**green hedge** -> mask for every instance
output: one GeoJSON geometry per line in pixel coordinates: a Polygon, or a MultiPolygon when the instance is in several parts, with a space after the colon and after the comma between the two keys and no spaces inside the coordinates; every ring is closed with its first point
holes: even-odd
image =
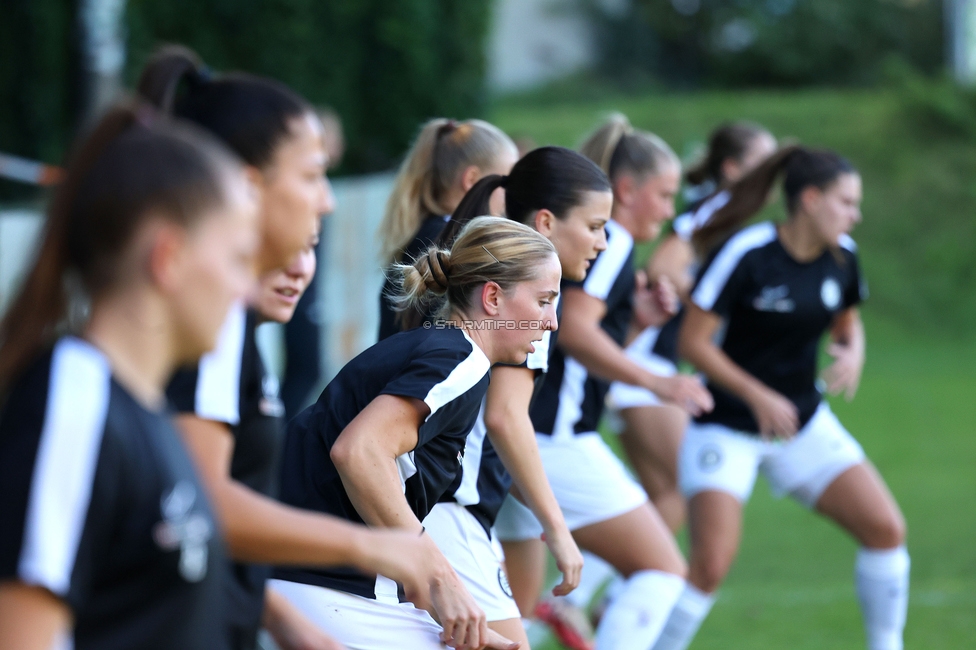
{"type": "Polygon", "coordinates": [[[589,11],[598,33],[601,72],[627,85],[650,79],[680,86],[735,86],[875,83],[883,78],[885,60],[893,55],[924,71],[933,72],[944,63],[942,0],[707,0],[633,0],[621,10],[620,3],[607,3],[602,0],[575,0],[589,11]]]}
{"type": "MultiPolygon", "coordinates": [[[[314,103],[334,106],[345,122],[349,147],[343,171],[360,172],[390,168],[404,151],[422,120],[442,115],[464,118],[480,114],[484,107],[485,42],[490,19],[490,0],[199,0],[195,2],[174,2],[167,0],[129,0],[126,17],[129,48],[126,77],[131,85],[151,51],[160,43],[179,42],[195,48],[215,70],[242,69],[272,76],[287,82],[314,103]]],[[[69,0],[0,0],[0,150],[52,162],[61,160],[71,134],[74,99],[71,93],[71,29],[75,3],[69,0]]],[[[23,189],[0,182],[0,197],[23,193],[23,189]]]]}

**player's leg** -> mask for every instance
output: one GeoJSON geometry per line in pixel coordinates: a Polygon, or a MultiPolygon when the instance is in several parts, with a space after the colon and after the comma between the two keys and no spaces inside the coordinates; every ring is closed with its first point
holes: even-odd
{"type": "Polygon", "coordinates": [[[682,650],[688,647],[715,601],[715,593],[725,578],[737,554],[741,535],[743,504],[749,499],[766,445],[756,438],[733,432],[723,426],[691,424],[688,429],[679,454],[679,474],[682,493],[688,500],[688,524],[691,543],[687,584],[674,606],[654,650],[682,650]]]}
{"type": "Polygon", "coordinates": [[[907,616],[910,559],[905,544],[906,529],[904,519],[894,499],[883,480],[873,466],[865,462],[848,469],[832,482],[816,503],[817,511],[832,519],[849,532],[861,545],[857,555],[855,573],[857,591],[863,614],[869,650],[900,650],[903,646],[903,631],[907,616]]]}
{"type": "Polygon", "coordinates": [[[621,443],[634,470],[656,509],[671,531],[677,533],[684,524],[686,515],[686,504],[677,484],[677,457],[688,421],[688,415],[678,407],[667,405],[623,409],[620,413],[624,426],[620,436],[621,443]]]}
{"type": "Polygon", "coordinates": [[[670,531],[650,504],[646,504],[616,517],[574,530],[574,536],[580,546],[609,562],[624,576],[625,582],[608,607],[598,627],[596,639],[598,649],[649,647],[654,643],[684,585],[685,563],[670,531]]]}

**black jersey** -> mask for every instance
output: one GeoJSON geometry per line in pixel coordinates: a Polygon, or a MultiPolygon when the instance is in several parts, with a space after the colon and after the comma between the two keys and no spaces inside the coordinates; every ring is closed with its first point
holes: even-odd
{"type": "Polygon", "coordinates": [[[77,338],[64,338],[31,365],[9,391],[0,418],[0,580],[14,580],[48,589],[71,608],[74,620],[73,645],[75,649],[197,649],[226,648],[222,616],[221,586],[227,569],[223,548],[210,507],[190,460],[167,415],[146,410],[113,378],[109,362],[97,348],[77,338]]]}
{"type": "MultiPolygon", "coordinates": [[[[282,439],[284,407],[278,395],[278,380],[267,372],[257,347],[255,332],[257,325],[257,314],[240,306],[232,310],[220,334],[217,349],[203,357],[197,366],[181,369],[174,377],[166,391],[177,412],[194,414],[202,418],[228,424],[235,440],[230,471],[231,478],[264,495],[276,495],[277,468],[282,439]]],[[[237,647],[249,647],[255,644],[264,605],[265,584],[271,573],[270,566],[234,562],[227,590],[231,633],[237,647]]]]}
{"type": "MultiPolygon", "coordinates": [[[[607,381],[589,374],[585,367],[557,346],[550,357],[548,373],[530,411],[531,418],[537,433],[548,435],[568,435],[596,431],[603,412],[605,397],[610,385],[607,381]]],[[[579,288],[606,303],[606,313],[600,324],[610,337],[622,347],[631,321],[635,283],[633,264],[633,239],[626,229],[610,220],[607,224],[607,248],[598,255],[582,283],[563,280],[562,285],[564,295],[567,288],[579,288]]]]}
{"type": "MultiPolygon", "coordinates": [[[[489,360],[463,330],[453,327],[418,328],[395,335],[372,346],[349,362],[325,389],[317,401],[288,423],[281,475],[281,500],[297,507],[328,513],[353,522],[364,523],[346,492],[329,454],[333,444],[349,423],[378,396],[387,394],[424,400],[431,412],[419,428],[417,447],[396,459],[404,494],[414,514],[422,520],[454,482],[460,471],[466,435],[473,426],[489,383],[489,360]]],[[[275,576],[287,580],[330,588],[369,598],[391,601],[397,598],[396,584],[384,577],[371,578],[352,568],[322,569],[276,569],[275,576]]]]}
{"type": "MultiPolygon", "coordinates": [[[[512,479],[490,441],[484,421],[484,405],[483,403],[477,419],[466,439],[461,475],[456,479],[456,485],[446,493],[442,501],[458,502],[469,510],[489,534],[512,483],[512,479]]],[[[549,365],[549,358],[556,346],[559,329],[544,332],[541,342],[535,345],[535,349],[521,366],[535,371],[535,386],[530,408],[543,384],[549,365]]],[[[557,323],[561,318],[562,303],[557,295],[556,303],[557,323]]]]}
{"type": "MultiPolygon", "coordinates": [[[[414,238],[404,249],[402,259],[408,263],[423,253],[434,244],[450,217],[446,216],[430,215],[422,223],[420,228],[414,238]]],[[[395,292],[397,287],[393,279],[388,276],[385,281],[379,298],[380,308],[380,326],[378,340],[382,340],[399,332],[401,328],[397,321],[397,313],[394,309],[389,296],[395,292]]]]}
{"type": "MultiPolygon", "coordinates": [[[[861,302],[866,296],[866,288],[861,278],[855,245],[849,237],[843,236],[837,251],[826,251],[813,262],[800,263],[790,256],[780,243],[774,223],[764,222],[744,229],[731,238],[707,262],[692,293],[692,301],[702,309],[716,313],[724,319],[724,333],[721,347],[731,360],[768,386],[790,399],[797,406],[802,427],[812,417],[822,398],[816,384],[818,343],[838,313],[861,302]]],[[[715,410],[696,419],[700,422],[715,422],[740,431],[758,433],[758,427],[750,410],[742,400],[710,382],[708,386],[715,399],[715,410]]]]}

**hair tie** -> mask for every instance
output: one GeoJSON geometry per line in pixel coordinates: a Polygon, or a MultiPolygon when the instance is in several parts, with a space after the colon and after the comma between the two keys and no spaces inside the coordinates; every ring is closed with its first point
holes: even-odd
{"type": "Polygon", "coordinates": [[[430,277],[427,283],[428,289],[436,293],[443,293],[447,291],[449,283],[448,278],[448,270],[446,260],[442,259],[444,253],[433,247],[427,251],[426,259],[430,277]]]}
{"type": "Polygon", "coordinates": [[[453,132],[457,127],[457,122],[453,119],[448,119],[439,129],[437,134],[438,138],[443,136],[450,132],[453,132]]]}

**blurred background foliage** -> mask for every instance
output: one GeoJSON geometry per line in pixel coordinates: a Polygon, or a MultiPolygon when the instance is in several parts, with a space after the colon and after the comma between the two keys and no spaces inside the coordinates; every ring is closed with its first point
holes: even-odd
{"type": "MultiPolygon", "coordinates": [[[[435,116],[488,117],[516,136],[529,135],[541,143],[575,145],[605,109],[627,112],[637,126],[657,132],[688,157],[719,121],[750,118],[809,144],[837,148],[862,168],[866,183],[865,222],[857,233],[871,272],[875,307],[913,327],[959,335],[976,329],[976,233],[971,215],[976,200],[976,94],[943,77],[944,49],[942,3],[937,0],[552,0],[552,11],[583,10],[595,28],[596,62],[590,71],[522,95],[491,98],[486,89],[486,53],[493,0],[128,0],[125,19],[129,38],[126,80],[130,87],[149,54],[162,42],[182,42],[197,50],[215,70],[243,69],[283,79],[315,103],[333,106],[343,119],[349,147],[339,175],[392,169],[423,120],[435,116]]],[[[0,0],[0,151],[59,163],[75,130],[77,57],[73,19],[81,0],[0,0]]],[[[0,181],[0,200],[44,197],[37,189],[0,181]]]]}
{"type": "Polygon", "coordinates": [[[678,87],[719,86],[793,86],[815,84],[870,84],[882,79],[884,59],[897,56],[927,74],[938,70],[943,62],[943,6],[940,0],[669,0],[563,0],[583,8],[597,25],[598,74],[627,86],[651,80],[678,87]]]}

